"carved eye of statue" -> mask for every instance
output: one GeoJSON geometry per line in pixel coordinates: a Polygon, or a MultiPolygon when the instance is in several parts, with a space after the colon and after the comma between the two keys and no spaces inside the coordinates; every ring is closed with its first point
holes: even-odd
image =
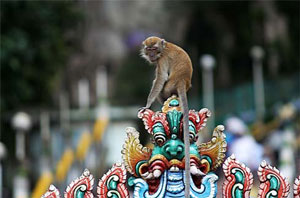
{"type": "Polygon", "coordinates": [[[195,138],[195,134],[190,132],[189,137],[190,137],[190,141],[194,140],[195,138]]]}
{"type": "Polygon", "coordinates": [[[161,146],[162,145],[166,142],[166,138],[164,134],[162,133],[155,133],[154,135],[154,139],[157,144],[161,146]]]}
{"type": "Polygon", "coordinates": [[[190,120],[189,123],[189,133],[190,141],[196,141],[195,136],[196,138],[196,129],[194,125],[190,120]]]}

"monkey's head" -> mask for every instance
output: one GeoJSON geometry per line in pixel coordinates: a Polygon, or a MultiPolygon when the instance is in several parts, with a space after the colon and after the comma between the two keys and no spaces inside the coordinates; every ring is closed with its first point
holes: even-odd
{"type": "Polygon", "coordinates": [[[161,56],[166,44],[166,42],[165,40],[158,37],[151,36],[153,37],[148,37],[147,39],[143,41],[142,45],[141,54],[145,59],[151,63],[155,63],[161,56]]]}

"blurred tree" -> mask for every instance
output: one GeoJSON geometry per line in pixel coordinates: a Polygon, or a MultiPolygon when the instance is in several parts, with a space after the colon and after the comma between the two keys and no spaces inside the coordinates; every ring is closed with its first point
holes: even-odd
{"type": "Polygon", "coordinates": [[[67,58],[71,51],[71,47],[75,44],[76,40],[72,33],[82,15],[77,11],[75,2],[57,2],[17,1],[11,2],[2,0],[1,5],[1,99],[1,112],[10,111],[30,105],[38,106],[51,103],[51,95],[56,83],[61,70],[65,65],[67,58]]]}
{"type": "Polygon", "coordinates": [[[72,48],[77,44],[74,32],[82,16],[74,2],[24,1],[1,1],[1,101],[0,105],[1,111],[1,141],[6,145],[9,154],[4,166],[10,169],[4,175],[4,189],[11,188],[12,180],[12,174],[15,167],[14,158],[15,142],[15,138],[10,125],[11,114],[15,111],[23,109],[30,110],[33,108],[54,104],[52,98],[54,88],[58,87],[58,78],[67,61],[72,48]]]}
{"type": "MultiPolygon", "coordinates": [[[[247,75],[251,70],[251,65],[248,58],[249,50],[253,42],[253,36],[251,33],[251,19],[252,15],[250,12],[250,2],[215,1],[211,2],[190,2],[190,6],[193,11],[186,38],[188,45],[196,47],[198,53],[195,57],[195,62],[199,65],[199,57],[205,53],[209,53],[213,55],[217,58],[217,66],[215,70],[216,74],[216,87],[227,87],[242,81],[249,80],[251,79],[251,75],[247,75]]],[[[195,72],[201,72],[198,65],[195,69],[195,72]]],[[[201,81],[196,84],[201,84],[201,81]]]]}
{"type": "Polygon", "coordinates": [[[300,31],[299,27],[300,21],[300,2],[298,1],[275,1],[275,4],[278,11],[284,15],[288,22],[288,41],[286,46],[285,46],[280,43],[274,43],[275,47],[277,47],[280,52],[283,56],[280,62],[285,67],[282,67],[280,72],[285,72],[294,73],[298,70],[299,73],[300,59],[299,60],[300,49],[300,31]]]}
{"type": "MultiPolygon", "coordinates": [[[[299,2],[293,1],[286,2],[284,1],[244,1],[240,2],[226,1],[215,1],[199,2],[193,1],[185,5],[190,7],[191,15],[187,29],[186,36],[186,45],[191,49],[196,49],[196,55],[192,55],[193,63],[199,64],[197,59],[204,53],[210,53],[217,57],[216,78],[216,87],[221,88],[247,82],[252,80],[252,67],[249,52],[250,48],[254,45],[260,45],[265,48],[266,54],[265,65],[272,61],[272,51],[278,53],[279,59],[280,75],[289,75],[300,69],[299,68],[299,2]],[[272,39],[272,42],[268,41],[268,27],[271,26],[272,39]],[[276,18],[283,21],[281,26],[276,18]],[[287,26],[283,23],[287,20],[287,26]]],[[[194,76],[200,76],[199,68],[194,65],[195,69],[194,76]]],[[[266,70],[264,75],[269,76],[270,70],[266,70]]],[[[200,82],[195,82],[193,84],[200,84],[200,82]]],[[[199,78],[193,78],[195,81],[199,78]]]]}

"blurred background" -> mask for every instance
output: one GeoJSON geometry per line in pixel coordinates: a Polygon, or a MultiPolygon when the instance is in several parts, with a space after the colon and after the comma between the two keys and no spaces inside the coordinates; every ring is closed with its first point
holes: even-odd
{"type": "MultiPolygon", "coordinates": [[[[130,126],[135,127],[141,132],[141,141],[144,145],[150,142],[141,120],[137,120],[137,110],[145,104],[153,80],[154,68],[144,61],[139,54],[141,43],[146,37],[154,35],[159,36],[182,47],[191,57],[194,69],[192,82],[193,86],[188,95],[190,109],[199,110],[205,106],[214,113],[206,129],[201,134],[201,141],[208,141],[215,125],[224,124],[227,130],[228,154],[235,153],[238,159],[245,163],[255,172],[262,159],[281,170],[291,183],[300,172],[300,156],[299,152],[300,138],[300,106],[299,9],[300,5],[298,1],[215,1],[211,2],[131,1],[110,1],[1,1],[1,123],[0,156],[0,197],[40,197],[47,189],[51,182],[63,192],[69,182],[80,175],[85,167],[89,169],[97,181],[114,163],[121,160],[120,150],[126,136],[125,128],[130,126]]],[[[158,111],[161,107],[157,102],[152,108],[158,111]]]]}

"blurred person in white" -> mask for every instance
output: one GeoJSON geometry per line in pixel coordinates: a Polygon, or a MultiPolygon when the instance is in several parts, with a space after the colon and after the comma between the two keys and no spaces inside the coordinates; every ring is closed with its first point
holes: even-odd
{"type": "Polygon", "coordinates": [[[274,164],[276,164],[282,174],[287,177],[289,182],[292,183],[295,177],[299,172],[296,165],[297,165],[298,156],[297,153],[297,147],[300,148],[297,144],[297,131],[296,126],[297,120],[296,115],[297,117],[297,106],[300,100],[293,103],[289,103],[284,105],[280,107],[277,118],[280,123],[279,127],[272,131],[266,142],[268,146],[272,149],[274,157],[274,164]]]}
{"type": "Polygon", "coordinates": [[[226,139],[228,143],[228,156],[232,155],[233,153],[236,157],[236,159],[243,163],[248,167],[250,168],[252,172],[257,170],[260,164],[263,159],[264,150],[262,146],[256,142],[249,132],[247,125],[239,118],[237,117],[229,117],[225,122],[226,135],[226,139]]]}

